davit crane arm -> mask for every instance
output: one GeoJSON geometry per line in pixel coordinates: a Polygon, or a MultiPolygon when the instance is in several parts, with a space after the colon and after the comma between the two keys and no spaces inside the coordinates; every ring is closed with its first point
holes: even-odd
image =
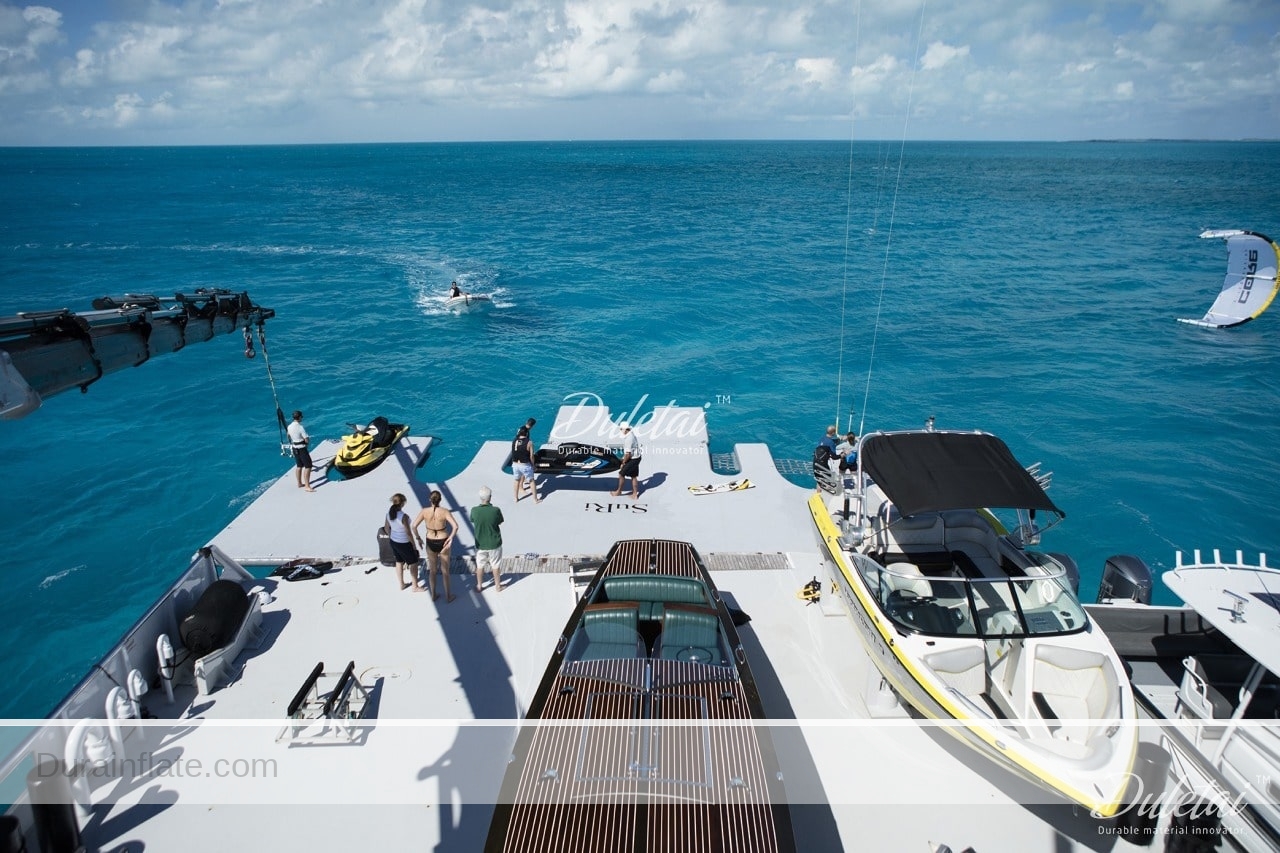
{"type": "Polygon", "coordinates": [[[154,356],[176,351],[187,345],[241,329],[245,330],[247,356],[253,355],[250,327],[256,324],[260,331],[266,320],[275,316],[274,310],[256,305],[246,292],[202,288],[189,295],[177,293],[172,297],[128,294],[122,297],[104,297],[93,301],[93,311],[75,312],[68,309],[24,313],[0,318],[0,418],[17,420],[39,407],[45,397],[76,387],[83,391],[107,373],[141,364],[154,356]]]}

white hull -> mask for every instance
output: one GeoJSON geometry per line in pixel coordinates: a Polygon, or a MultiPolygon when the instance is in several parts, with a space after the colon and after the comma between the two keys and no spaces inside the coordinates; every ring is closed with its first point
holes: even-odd
{"type": "Polygon", "coordinates": [[[1280,620],[1273,591],[1280,591],[1280,571],[1261,565],[1245,565],[1238,554],[1234,562],[1223,561],[1216,552],[1213,561],[1182,566],[1165,574],[1166,583],[1192,606],[1161,607],[1129,602],[1105,602],[1091,607],[1091,613],[1117,636],[1118,648],[1131,671],[1134,690],[1151,739],[1161,745],[1172,758],[1161,831],[1176,835],[1194,818],[1201,824],[1215,828],[1244,850],[1280,850],[1280,791],[1274,780],[1280,779],[1280,729],[1275,722],[1280,706],[1280,662],[1274,642],[1280,620]]]}
{"type": "Polygon", "coordinates": [[[452,309],[460,309],[475,305],[488,304],[491,300],[491,296],[487,294],[463,294],[463,295],[448,298],[445,304],[446,307],[452,309]]]}
{"type": "MultiPolygon", "coordinates": [[[[1036,708],[1035,694],[1047,695],[1049,679],[1095,679],[1101,697],[1107,673],[1121,671],[1107,640],[1099,632],[1055,638],[1000,641],[903,633],[879,607],[856,565],[856,557],[838,546],[838,533],[828,518],[826,526],[818,522],[831,579],[858,629],[864,648],[899,697],[926,719],[953,720],[962,725],[946,728],[969,746],[1012,771],[1102,815],[1114,814],[1123,802],[1138,743],[1131,694],[1117,679],[1110,680],[1117,700],[1103,715],[1090,714],[1088,702],[1073,694],[1059,694],[1069,702],[1055,718],[1036,708]],[[1074,673],[1057,664],[1079,665],[1074,673]]],[[[810,508],[826,512],[820,496],[814,496],[810,508]]]]}

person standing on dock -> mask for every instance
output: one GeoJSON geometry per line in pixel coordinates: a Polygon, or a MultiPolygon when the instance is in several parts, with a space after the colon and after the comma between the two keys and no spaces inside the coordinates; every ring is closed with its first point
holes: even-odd
{"type": "Polygon", "coordinates": [[[286,429],[290,440],[291,448],[295,461],[296,478],[298,487],[308,492],[314,491],[310,484],[313,463],[309,451],[309,444],[310,438],[302,424],[303,412],[296,409],[292,414],[292,421],[286,429]]]}
{"type": "Polygon", "coordinates": [[[418,550],[414,546],[414,538],[421,545],[422,539],[410,525],[409,517],[403,508],[407,500],[403,494],[397,493],[391,497],[391,508],[384,521],[384,530],[388,535],[395,560],[401,591],[412,586],[418,591],[426,590],[426,586],[419,584],[417,576],[420,557],[418,550]],[[410,583],[405,583],[405,570],[411,568],[410,583]]]}
{"type": "Polygon", "coordinates": [[[427,582],[434,601],[440,596],[436,590],[436,579],[437,571],[441,572],[447,602],[452,602],[455,598],[450,589],[451,555],[451,545],[458,527],[451,512],[447,508],[441,507],[442,495],[439,490],[432,490],[429,496],[430,508],[423,508],[415,519],[412,526],[416,537],[419,523],[426,523],[426,537],[424,541],[426,548],[427,582]]]}
{"type": "Polygon", "coordinates": [[[516,503],[520,501],[526,482],[536,504],[540,502],[534,477],[534,452],[529,429],[537,422],[531,417],[518,431],[511,444],[511,462],[515,484],[514,498],[516,503]]]}
{"type": "Polygon", "coordinates": [[[474,529],[476,549],[476,592],[482,591],[485,568],[491,569],[495,590],[502,592],[499,566],[502,555],[502,539],[500,527],[504,520],[501,510],[491,504],[492,493],[489,487],[483,485],[479,491],[480,504],[470,509],[470,519],[474,529]]]}
{"type": "Polygon", "coordinates": [[[632,499],[638,499],[639,495],[638,479],[639,475],[639,467],[642,454],[641,447],[628,422],[622,421],[618,425],[622,435],[622,443],[624,454],[622,464],[619,470],[618,488],[610,494],[619,497],[624,487],[624,480],[630,477],[632,488],[632,499]]]}

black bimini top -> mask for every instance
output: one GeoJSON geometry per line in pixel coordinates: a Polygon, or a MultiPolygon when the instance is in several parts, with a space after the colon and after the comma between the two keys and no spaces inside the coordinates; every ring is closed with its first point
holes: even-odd
{"type": "Polygon", "coordinates": [[[959,509],[994,508],[1047,510],[1066,517],[1053,503],[1036,480],[1017,460],[1004,442],[994,435],[976,432],[918,431],[894,433],[876,433],[865,437],[860,445],[859,459],[863,469],[885,493],[903,517],[923,512],[959,509]]]}

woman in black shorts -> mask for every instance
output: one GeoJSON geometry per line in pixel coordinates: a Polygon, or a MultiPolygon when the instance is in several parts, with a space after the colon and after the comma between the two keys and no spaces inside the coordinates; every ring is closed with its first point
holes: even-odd
{"type": "Polygon", "coordinates": [[[417,572],[420,556],[414,545],[415,537],[420,545],[422,540],[410,526],[409,518],[403,510],[406,500],[404,494],[396,493],[391,497],[391,507],[384,522],[384,531],[388,533],[391,547],[395,557],[401,590],[414,586],[416,592],[425,588],[417,583],[417,572]],[[411,567],[410,583],[405,583],[405,569],[411,567]]]}

